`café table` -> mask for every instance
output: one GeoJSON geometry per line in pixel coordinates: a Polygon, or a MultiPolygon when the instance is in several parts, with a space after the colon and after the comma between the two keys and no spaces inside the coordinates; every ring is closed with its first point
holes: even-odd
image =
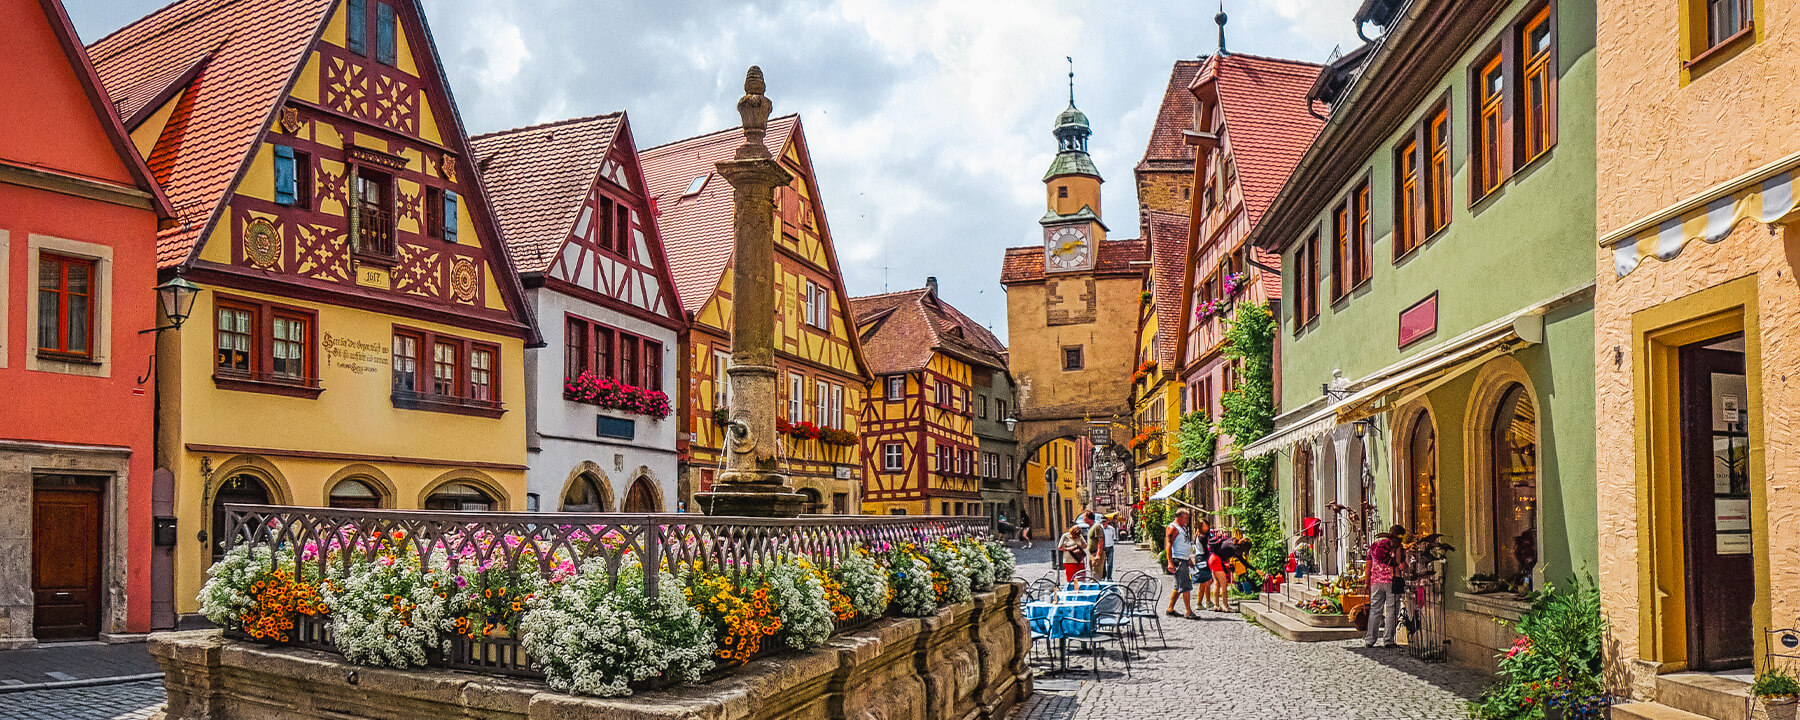
{"type": "Polygon", "coordinates": [[[1028,623],[1059,644],[1062,670],[1067,670],[1067,636],[1084,634],[1091,627],[1097,602],[1090,600],[1061,600],[1056,602],[1039,601],[1027,603],[1023,606],[1028,623]]]}

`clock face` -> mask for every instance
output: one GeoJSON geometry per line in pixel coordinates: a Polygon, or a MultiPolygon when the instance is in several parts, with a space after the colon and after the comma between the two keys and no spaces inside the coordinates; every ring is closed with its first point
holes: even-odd
{"type": "Polygon", "coordinates": [[[1046,240],[1046,258],[1047,268],[1058,270],[1083,269],[1089,266],[1092,248],[1085,229],[1077,227],[1064,227],[1049,231],[1046,240]]]}

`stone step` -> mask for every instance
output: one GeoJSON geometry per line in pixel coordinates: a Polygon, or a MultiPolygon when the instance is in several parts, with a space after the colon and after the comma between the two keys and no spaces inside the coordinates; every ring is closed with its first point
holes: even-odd
{"type": "Polygon", "coordinates": [[[1292,603],[1287,602],[1278,596],[1266,596],[1265,605],[1273,607],[1282,613],[1312,627],[1329,628],[1338,628],[1353,627],[1353,621],[1349,616],[1341,614],[1318,614],[1309,612],[1292,603]]]}
{"type": "Polygon", "coordinates": [[[1656,701],[1661,704],[1703,717],[1719,720],[1733,720],[1744,717],[1749,706],[1750,684],[1738,679],[1702,673],[1674,673],[1658,676],[1656,701]]]}
{"type": "Polygon", "coordinates": [[[1244,601],[1240,603],[1240,611],[1246,616],[1285,640],[1296,642],[1317,642],[1343,640],[1359,638],[1363,635],[1353,627],[1341,628],[1324,628],[1308,625],[1286,615],[1259,602],[1244,601]]]}
{"type": "Polygon", "coordinates": [[[1612,720],[1709,720],[1703,716],[1669,707],[1658,703],[1642,702],[1634,702],[1610,706],[1607,716],[1612,720]]]}

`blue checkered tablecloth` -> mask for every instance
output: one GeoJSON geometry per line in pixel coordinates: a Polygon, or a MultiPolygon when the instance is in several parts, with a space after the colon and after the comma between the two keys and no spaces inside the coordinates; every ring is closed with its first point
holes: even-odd
{"type": "Polygon", "coordinates": [[[1026,618],[1035,630],[1047,634],[1053,638],[1082,634],[1091,626],[1096,605],[1094,601],[1074,600],[1057,602],[1031,602],[1024,605],[1026,618]]]}

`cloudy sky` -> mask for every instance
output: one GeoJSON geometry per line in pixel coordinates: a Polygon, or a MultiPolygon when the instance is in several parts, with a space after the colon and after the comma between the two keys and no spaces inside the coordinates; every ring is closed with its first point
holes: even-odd
{"type": "MultiPolygon", "coordinates": [[[[1142,155],[1172,61],[1214,51],[1216,2],[1126,0],[425,0],[426,12],[468,129],[477,133],[621,109],[628,110],[639,145],[648,147],[737,124],[734,108],[748,64],[763,66],[776,113],[801,113],[837,249],[851,295],[921,287],[927,275],[938,276],[943,297],[1005,336],[1005,296],[997,281],[1002,248],[1039,242],[1044,201],[1041,177],[1054,152],[1049,123],[1066,103],[1066,55],[1076,60],[1076,101],[1094,123],[1091,151],[1107,183],[1103,208],[1114,238],[1135,238],[1137,225],[1131,169],[1142,155]]],[[[1346,51],[1358,43],[1349,20],[1358,0],[1229,0],[1228,46],[1235,51],[1322,62],[1339,45],[1346,51]]],[[[166,0],[64,0],[81,36],[89,42],[165,4],[166,0]]]]}

